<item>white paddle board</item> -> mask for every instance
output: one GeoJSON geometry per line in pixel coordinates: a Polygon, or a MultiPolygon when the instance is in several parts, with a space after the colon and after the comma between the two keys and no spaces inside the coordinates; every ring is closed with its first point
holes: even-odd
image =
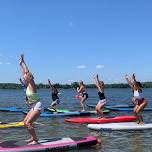
{"type": "Polygon", "coordinates": [[[135,130],[143,130],[152,129],[152,123],[142,124],[144,125],[138,124],[135,122],[124,122],[122,123],[116,123],[100,124],[88,124],[87,128],[88,127],[90,129],[96,130],[107,131],[120,131],[135,130]]]}

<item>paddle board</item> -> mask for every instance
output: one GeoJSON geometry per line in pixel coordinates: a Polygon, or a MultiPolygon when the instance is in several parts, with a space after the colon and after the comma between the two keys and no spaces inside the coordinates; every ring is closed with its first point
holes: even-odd
{"type": "Polygon", "coordinates": [[[81,99],[81,96],[79,95],[75,95],[74,98],[77,99],[81,99]]]}
{"type": "Polygon", "coordinates": [[[0,107],[0,111],[2,111],[6,112],[4,111],[9,112],[22,112],[23,109],[22,108],[10,107],[9,108],[5,107],[0,107]]]}
{"type": "Polygon", "coordinates": [[[118,122],[116,123],[120,122],[124,122],[135,121],[136,119],[136,117],[134,116],[116,116],[118,117],[114,117],[110,118],[111,117],[107,118],[93,118],[89,117],[85,118],[77,118],[65,119],[65,122],[76,123],[95,123],[93,124],[102,123],[109,123],[118,122]]]}
{"type": "MultiPolygon", "coordinates": [[[[45,108],[44,110],[51,112],[64,113],[69,113],[73,112],[71,113],[78,112],[80,111],[75,111],[63,109],[56,109],[56,112],[54,109],[50,108],[45,108]]],[[[108,113],[111,111],[108,109],[103,109],[103,113],[108,113]]],[[[86,112],[90,112],[90,114],[96,114],[96,111],[94,110],[92,111],[84,111],[86,112]]]]}
{"type": "MultiPolygon", "coordinates": [[[[85,116],[93,114],[90,112],[85,111],[83,112],[76,111],[76,112],[61,113],[51,112],[53,113],[49,112],[42,112],[40,115],[40,117],[56,117],[69,116],[85,116]]],[[[26,114],[29,112],[27,111],[21,111],[25,114],[26,114]]]]}
{"type": "Polygon", "coordinates": [[[69,138],[71,137],[65,138],[60,138],[44,139],[37,141],[40,143],[36,145],[32,145],[28,146],[25,142],[18,140],[20,141],[11,140],[13,141],[6,141],[0,142],[0,152],[31,152],[48,151],[65,151],[73,149],[76,149],[85,146],[90,146],[95,145],[97,144],[97,140],[96,138],[92,136],[87,136],[89,137],[80,138],[82,137],[69,138]]]}
{"type": "MultiPolygon", "coordinates": [[[[122,104],[118,105],[107,105],[107,103],[104,107],[108,109],[113,108],[133,108],[135,106],[133,105],[122,104]]],[[[87,104],[87,106],[91,108],[95,108],[97,106],[92,104],[87,104]]]]}
{"type": "MultiPolygon", "coordinates": [[[[122,108],[110,107],[106,107],[107,109],[115,111],[133,111],[134,108],[125,108],[127,107],[122,108]]],[[[143,111],[152,111],[152,108],[144,108],[143,111]]]]}
{"type": "Polygon", "coordinates": [[[143,130],[152,129],[152,123],[148,123],[143,125],[138,124],[135,122],[125,122],[121,123],[116,123],[100,124],[88,124],[88,126],[86,126],[90,129],[96,130],[107,131],[121,131],[136,130],[143,130]]]}
{"type": "Polygon", "coordinates": [[[1,123],[0,125],[0,129],[4,129],[14,127],[20,127],[24,126],[24,123],[22,122],[15,122],[11,123],[1,123]]]}

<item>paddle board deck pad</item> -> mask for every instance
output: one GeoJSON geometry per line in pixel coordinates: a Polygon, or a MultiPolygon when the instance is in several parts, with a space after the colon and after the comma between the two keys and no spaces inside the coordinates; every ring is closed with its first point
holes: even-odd
{"type": "Polygon", "coordinates": [[[91,123],[95,124],[100,123],[111,123],[118,122],[116,123],[121,122],[125,122],[136,121],[136,117],[134,116],[116,116],[118,117],[106,118],[93,118],[89,117],[85,118],[77,118],[65,119],[65,122],[76,123],[91,123]]]}
{"type": "Polygon", "coordinates": [[[134,130],[132,131],[139,130],[145,130],[152,129],[152,123],[148,123],[143,125],[138,124],[135,122],[124,122],[122,123],[117,123],[101,124],[88,124],[87,128],[88,127],[90,129],[104,131],[125,131],[134,130]]]}
{"type": "Polygon", "coordinates": [[[11,107],[7,108],[3,107],[0,107],[0,111],[9,112],[22,112],[24,110],[21,108],[11,107]]]}
{"type": "Polygon", "coordinates": [[[44,110],[48,111],[53,112],[63,113],[70,112],[70,110],[62,109],[56,109],[56,110],[52,108],[45,108],[44,110]]]}
{"type": "MultiPolygon", "coordinates": [[[[51,112],[64,113],[78,112],[79,111],[75,111],[63,109],[56,109],[56,112],[55,109],[49,108],[45,108],[44,110],[51,112]]],[[[111,111],[108,109],[103,109],[103,113],[109,113],[111,111]]],[[[96,114],[96,111],[86,111],[89,112],[92,114],[96,114]]]]}
{"type": "Polygon", "coordinates": [[[11,123],[1,123],[0,125],[0,129],[3,129],[15,127],[23,127],[24,125],[24,123],[22,122],[15,122],[11,123]]]}
{"type": "Polygon", "coordinates": [[[25,142],[19,141],[14,141],[16,140],[10,141],[8,141],[0,142],[0,152],[31,152],[48,151],[66,151],[68,150],[80,148],[84,146],[89,146],[96,145],[97,143],[97,139],[95,137],[89,136],[89,137],[80,138],[82,137],[69,138],[59,138],[45,139],[39,140],[39,144],[35,145],[32,145],[28,146],[25,142]]]}

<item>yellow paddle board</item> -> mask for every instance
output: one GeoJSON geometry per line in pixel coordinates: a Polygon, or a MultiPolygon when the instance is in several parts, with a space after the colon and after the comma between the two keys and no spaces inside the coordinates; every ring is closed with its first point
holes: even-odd
{"type": "Polygon", "coordinates": [[[12,123],[0,124],[0,129],[2,129],[14,127],[20,127],[24,126],[24,123],[22,122],[14,122],[12,123]]]}

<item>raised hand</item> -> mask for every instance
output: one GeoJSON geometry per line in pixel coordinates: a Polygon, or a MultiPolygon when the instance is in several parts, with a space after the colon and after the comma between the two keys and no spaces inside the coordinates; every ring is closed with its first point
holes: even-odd
{"type": "Polygon", "coordinates": [[[132,78],[133,79],[135,79],[135,73],[133,73],[132,78]]]}
{"type": "Polygon", "coordinates": [[[96,76],[97,79],[99,79],[98,73],[96,76]]]}
{"type": "Polygon", "coordinates": [[[126,79],[128,79],[128,75],[126,73],[125,78],[126,79]]]}
{"type": "Polygon", "coordinates": [[[24,64],[24,55],[22,53],[19,60],[19,61],[20,66],[23,62],[24,64]]]}
{"type": "Polygon", "coordinates": [[[48,83],[50,83],[50,80],[48,78],[48,83]]]}

